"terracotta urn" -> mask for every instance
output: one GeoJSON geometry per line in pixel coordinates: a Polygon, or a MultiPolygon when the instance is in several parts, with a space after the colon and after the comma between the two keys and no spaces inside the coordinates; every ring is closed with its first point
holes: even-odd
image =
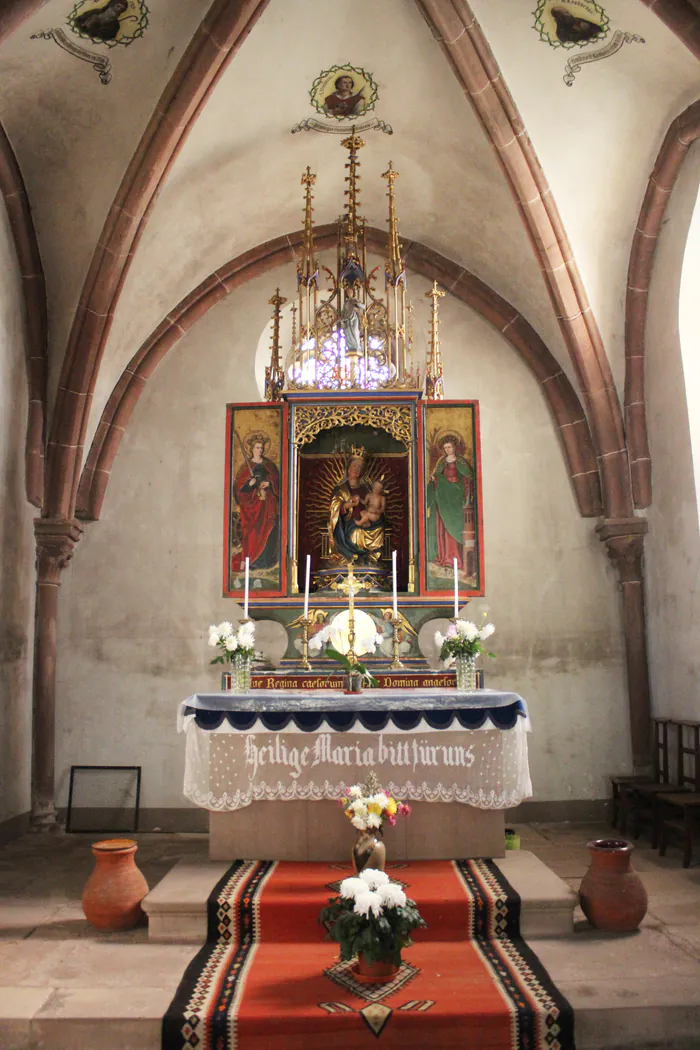
{"type": "Polygon", "coordinates": [[[92,848],[96,863],[83,892],[82,905],[85,916],[92,925],[99,929],[112,930],[130,929],[138,923],[143,915],[141,903],[149,888],[145,878],[136,865],[134,856],[138,847],[135,841],[127,839],[112,839],[93,843],[92,848]]]}
{"type": "Polygon", "coordinates": [[[630,863],[634,845],[628,841],[612,838],[591,841],[587,845],[591,855],[591,863],[581,883],[579,893],[582,910],[592,926],[600,930],[619,933],[630,932],[637,928],[646,914],[648,901],[646,890],[641,879],[630,863]]]}
{"type": "Polygon", "coordinates": [[[358,953],[356,962],[352,968],[353,974],[360,983],[369,984],[381,984],[390,981],[398,972],[400,968],[394,962],[383,961],[368,962],[363,953],[358,953]]]}
{"type": "Polygon", "coordinates": [[[381,827],[370,831],[358,831],[352,851],[352,862],[354,871],[357,875],[366,868],[384,871],[386,861],[386,847],[383,841],[381,827]]]}

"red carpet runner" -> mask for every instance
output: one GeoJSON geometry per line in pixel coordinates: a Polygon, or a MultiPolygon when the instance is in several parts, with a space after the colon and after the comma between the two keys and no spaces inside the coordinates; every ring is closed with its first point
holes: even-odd
{"type": "Polygon", "coordinates": [[[357,984],[318,922],[318,914],[341,880],[352,873],[339,865],[280,862],[235,862],[213,891],[208,904],[208,941],[190,964],[162,1023],[163,1050],[353,1050],[372,1047],[376,1037],[385,1050],[574,1050],[572,1010],[519,933],[520,899],[492,861],[431,861],[389,866],[388,875],[406,886],[429,927],[417,932],[414,947],[404,950],[405,963],[390,985],[368,986],[357,984]]]}

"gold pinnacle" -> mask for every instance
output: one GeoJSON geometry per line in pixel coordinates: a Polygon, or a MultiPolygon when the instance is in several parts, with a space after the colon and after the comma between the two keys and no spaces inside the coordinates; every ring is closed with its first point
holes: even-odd
{"type": "Polygon", "coordinates": [[[316,174],[311,172],[310,166],[307,166],[306,171],[302,174],[301,179],[301,184],[309,187],[315,185],[316,179],[316,174]]]}

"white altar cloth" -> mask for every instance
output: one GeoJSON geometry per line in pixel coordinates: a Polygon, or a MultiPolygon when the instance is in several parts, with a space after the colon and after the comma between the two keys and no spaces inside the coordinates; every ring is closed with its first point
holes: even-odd
{"type": "Polygon", "coordinates": [[[234,811],[258,801],[275,801],[339,799],[344,786],[363,780],[372,768],[385,788],[404,801],[457,802],[492,810],[511,808],[532,794],[527,752],[527,736],[530,726],[526,703],[516,694],[482,690],[467,694],[451,690],[435,695],[424,690],[368,691],[356,697],[318,692],[301,697],[256,690],[255,694],[199,694],[180,704],[178,726],[186,736],[185,797],[211,811],[234,811]],[[339,728],[345,718],[349,728],[339,728]]]}

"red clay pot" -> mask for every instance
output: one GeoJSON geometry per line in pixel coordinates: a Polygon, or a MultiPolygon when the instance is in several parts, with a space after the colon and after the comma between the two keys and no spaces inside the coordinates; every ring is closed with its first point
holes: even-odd
{"type": "Polygon", "coordinates": [[[363,953],[359,952],[357,957],[357,961],[352,968],[354,976],[360,983],[369,984],[379,984],[388,982],[398,973],[399,967],[392,963],[384,961],[368,962],[363,953]]]}
{"type": "Polygon", "coordinates": [[[631,854],[634,848],[632,843],[619,839],[601,839],[589,842],[587,846],[591,855],[591,863],[581,883],[579,893],[582,910],[592,926],[600,930],[619,933],[630,932],[637,928],[646,914],[648,902],[646,890],[641,879],[631,866],[631,854]]]}
{"type": "Polygon", "coordinates": [[[92,849],[96,859],[95,867],[86,884],[82,898],[83,911],[89,922],[97,928],[108,930],[123,930],[133,928],[143,917],[141,903],[149,888],[145,878],[136,865],[134,855],[138,847],[136,841],[125,839],[113,839],[94,843],[92,849]]]}

